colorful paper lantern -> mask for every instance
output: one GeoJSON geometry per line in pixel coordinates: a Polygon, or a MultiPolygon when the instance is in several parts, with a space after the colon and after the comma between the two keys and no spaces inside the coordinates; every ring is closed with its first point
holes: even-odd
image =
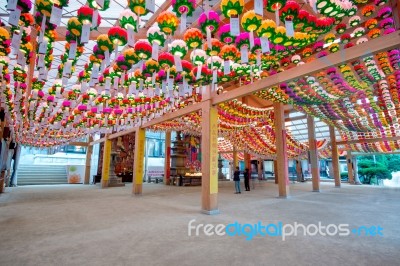
{"type": "Polygon", "coordinates": [[[151,26],[147,32],[147,37],[148,41],[152,44],[156,43],[160,46],[163,46],[166,40],[166,35],[162,32],[158,26],[151,26]]]}
{"type": "Polygon", "coordinates": [[[88,3],[91,8],[99,10],[104,11],[108,9],[110,5],[110,0],[104,0],[103,5],[104,6],[100,6],[97,2],[96,0],[89,0],[88,3]]]}
{"type": "Polygon", "coordinates": [[[384,19],[390,17],[392,14],[392,8],[390,7],[383,7],[380,11],[379,9],[378,16],[379,18],[384,19]]]}
{"type": "Polygon", "coordinates": [[[256,31],[261,25],[262,21],[262,17],[256,14],[254,10],[250,10],[246,12],[245,12],[243,16],[242,15],[241,24],[242,26],[245,31],[252,32],[256,31]]]}
{"type": "Polygon", "coordinates": [[[123,51],[122,53],[125,59],[128,63],[128,64],[133,65],[137,63],[138,63],[139,59],[138,55],[136,53],[134,48],[128,48],[124,50],[123,51]]]}
{"type": "Polygon", "coordinates": [[[148,14],[149,11],[146,8],[146,1],[144,0],[128,0],[128,5],[131,10],[137,15],[139,16],[143,16],[147,14],[148,14]]]}
{"type": "Polygon", "coordinates": [[[235,43],[239,50],[243,48],[241,47],[245,47],[249,48],[250,46],[249,33],[247,32],[242,32],[242,33],[237,36],[236,35],[235,43]]]}
{"type": "Polygon", "coordinates": [[[102,34],[97,37],[97,44],[98,48],[104,52],[106,51],[110,51],[109,52],[113,50],[113,45],[109,38],[107,34],[102,34]]]}
{"type": "Polygon", "coordinates": [[[195,11],[196,5],[196,0],[172,0],[171,2],[173,9],[173,10],[178,17],[180,17],[184,14],[186,14],[187,17],[192,16],[194,9],[195,11]]]}
{"type": "Polygon", "coordinates": [[[181,58],[182,58],[187,54],[188,50],[186,42],[185,42],[182,40],[176,39],[178,40],[174,40],[170,45],[171,52],[172,54],[180,57],[181,58]]]}
{"type": "Polygon", "coordinates": [[[287,39],[286,32],[286,28],[282,26],[278,26],[275,30],[275,32],[270,38],[271,42],[275,44],[281,44],[285,43],[286,39],[287,39]]]}
{"type": "Polygon", "coordinates": [[[373,18],[374,19],[369,19],[369,20],[365,22],[365,27],[369,29],[373,29],[374,28],[378,25],[378,21],[377,20],[373,18]]]}
{"type": "Polygon", "coordinates": [[[226,24],[219,28],[218,35],[221,41],[225,43],[226,44],[231,44],[233,43],[235,39],[234,36],[231,35],[230,30],[230,24],[226,24]]]}
{"type": "Polygon", "coordinates": [[[360,27],[356,28],[353,32],[354,36],[356,37],[360,37],[364,35],[365,33],[365,29],[363,27],[360,27]]]}
{"type": "Polygon", "coordinates": [[[203,40],[203,36],[200,30],[196,28],[192,28],[188,30],[187,30],[184,35],[183,38],[187,45],[191,48],[197,48],[202,44],[203,40]]]}
{"type": "Polygon", "coordinates": [[[43,14],[45,16],[49,18],[50,18],[51,14],[52,7],[53,5],[51,1],[43,0],[36,0],[35,2],[36,10],[43,14]]]}
{"type": "Polygon", "coordinates": [[[283,22],[288,21],[294,21],[295,18],[298,17],[299,12],[300,10],[300,6],[297,2],[293,1],[288,1],[280,10],[280,18],[283,22]]]}
{"type": "Polygon", "coordinates": [[[135,51],[139,58],[143,60],[146,60],[150,58],[152,54],[152,47],[148,41],[140,40],[142,41],[137,41],[134,46],[135,51]]]}
{"type": "Polygon", "coordinates": [[[160,13],[157,19],[158,26],[160,27],[161,31],[168,35],[173,35],[177,28],[179,23],[179,20],[176,15],[171,12],[167,11],[163,11],[165,12],[160,13]]]}
{"type": "Polygon", "coordinates": [[[262,37],[266,37],[271,38],[272,35],[275,34],[276,24],[273,20],[267,19],[268,20],[263,20],[261,25],[257,31],[258,36],[262,37]]]}
{"type": "Polygon", "coordinates": [[[223,45],[223,43],[217,39],[213,38],[211,40],[211,48],[209,48],[207,43],[205,43],[205,50],[206,48],[207,55],[211,56],[215,56],[219,54],[223,45]]]}
{"type": "Polygon", "coordinates": [[[207,34],[207,28],[209,28],[211,32],[211,33],[215,33],[218,29],[220,21],[220,19],[218,13],[212,10],[211,10],[201,13],[198,19],[198,23],[203,33],[203,34],[207,34]]]}
{"type": "Polygon", "coordinates": [[[235,45],[224,45],[221,49],[220,56],[222,59],[227,60],[235,60],[237,57],[237,55],[239,52],[235,45]]]}
{"type": "Polygon", "coordinates": [[[132,29],[136,32],[137,32],[138,22],[138,16],[129,9],[124,9],[126,10],[122,11],[119,17],[119,22],[120,26],[124,28],[124,29],[128,29],[128,27],[134,28],[132,29]]]}
{"type": "Polygon", "coordinates": [[[375,11],[375,7],[372,5],[368,5],[364,7],[361,12],[364,17],[370,17],[375,11]]]}
{"type": "Polygon", "coordinates": [[[207,57],[207,55],[205,51],[200,49],[196,49],[192,51],[190,55],[190,58],[193,63],[193,64],[197,65],[201,65],[205,64],[207,57]]]}
{"type": "Polygon", "coordinates": [[[354,16],[350,18],[348,24],[349,22],[350,27],[354,27],[360,24],[361,20],[362,19],[358,16],[354,16]]]}
{"type": "Polygon", "coordinates": [[[163,52],[159,54],[158,61],[160,65],[160,67],[164,69],[172,67],[174,64],[174,57],[171,53],[167,52],[163,52]]]}
{"type": "Polygon", "coordinates": [[[339,34],[341,34],[345,32],[346,28],[346,24],[342,23],[339,23],[335,28],[336,32],[339,34]]]}
{"type": "MultiPolygon", "coordinates": [[[[81,6],[77,11],[79,21],[83,24],[93,24],[92,20],[93,18],[93,9],[85,5],[83,6],[81,6]]],[[[96,25],[98,25],[94,28],[97,28],[101,23],[101,17],[99,13],[97,18],[96,25]]],[[[94,29],[93,27],[92,29],[94,29]]]]}
{"type": "Polygon", "coordinates": [[[234,16],[238,16],[242,13],[244,6],[244,0],[222,0],[220,5],[221,9],[221,11],[224,15],[225,17],[230,18],[233,14],[234,16]]]}
{"type": "Polygon", "coordinates": [[[81,34],[82,29],[82,25],[80,21],[79,21],[77,17],[73,17],[69,19],[67,23],[67,28],[70,33],[77,37],[79,37],[81,34]]]}
{"type": "Polygon", "coordinates": [[[270,12],[276,12],[278,11],[285,6],[286,2],[286,0],[267,0],[266,7],[266,9],[270,12]]]}
{"type": "Polygon", "coordinates": [[[121,46],[126,44],[127,42],[127,34],[126,30],[118,26],[114,26],[109,29],[108,34],[110,41],[115,45],[119,45],[121,46]]]}

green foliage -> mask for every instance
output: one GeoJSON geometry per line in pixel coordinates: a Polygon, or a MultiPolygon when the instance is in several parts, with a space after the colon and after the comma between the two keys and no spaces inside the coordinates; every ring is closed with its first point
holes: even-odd
{"type": "Polygon", "coordinates": [[[340,175],[342,179],[348,178],[348,172],[341,172],[340,175]]]}
{"type": "Polygon", "coordinates": [[[371,180],[376,180],[377,183],[379,179],[391,179],[392,177],[391,173],[393,172],[400,171],[400,155],[386,155],[379,155],[371,156],[360,156],[358,159],[358,172],[361,177],[363,184],[371,184],[371,180]]]}

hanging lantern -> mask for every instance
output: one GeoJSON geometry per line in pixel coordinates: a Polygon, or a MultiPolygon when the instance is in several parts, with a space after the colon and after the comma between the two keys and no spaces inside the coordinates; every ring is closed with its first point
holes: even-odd
{"type": "Polygon", "coordinates": [[[126,30],[118,26],[114,26],[109,29],[108,34],[110,41],[115,44],[113,45],[117,45],[121,46],[126,44],[127,42],[127,34],[126,30]]]}
{"type": "Polygon", "coordinates": [[[116,60],[116,64],[114,66],[115,73],[116,71],[117,73],[117,69],[115,67],[116,66],[120,69],[121,72],[129,70],[132,66],[132,64],[130,64],[123,54],[121,55],[119,55],[116,60]]]}
{"type": "Polygon", "coordinates": [[[266,4],[266,9],[270,12],[274,12],[278,11],[286,5],[286,0],[268,0],[266,4]]]}
{"type": "Polygon", "coordinates": [[[383,7],[380,11],[379,9],[378,16],[379,18],[384,19],[390,17],[392,14],[392,8],[390,7],[383,7]]]}
{"type": "Polygon", "coordinates": [[[270,38],[272,43],[277,44],[281,44],[285,43],[286,39],[287,39],[286,32],[286,28],[282,26],[278,26],[275,30],[275,32],[270,38]]]}
{"type": "Polygon", "coordinates": [[[380,6],[384,5],[389,1],[387,0],[375,0],[374,2],[376,6],[380,6]]]}
{"type": "Polygon", "coordinates": [[[202,44],[203,40],[203,36],[200,30],[196,28],[192,28],[188,30],[187,30],[184,35],[183,37],[188,47],[189,46],[191,48],[197,48],[202,44]]]}
{"type": "Polygon", "coordinates": [[[328,48],[331,53],[335,53],[335,52],[339,51],[339,45],[337,43],[333,43],[328,47],[330,48],[328,48]]]}
{"type": "Polygon", "coordinates": [[[136,14],[134,13],[129,9],[124,9],[126,10],[122,11],[119,17],[119,23],[121,27],[128,30],[128,27],[134,28],[132,29],[136,32],[137,32],[138,24],[138,18],[136,14]]]}
{"type": "Polygon", "coordinates": [[[346,24],[342,23],[339,23],[335,28],[336,32],[339,34],[341,34],[345,32],[346,28],[346,24]]]}
{"type": "Polygon", "coordinates": [[[221,50],[220,55],[221,58],[225,60],[235,60],[237,57],[237,55],[239,52],[235,45],[224,45],[221,50]]]}
{"type": "Polygon", "coordinates": [[[356,28],[353,32],[354,36],[358,38],[359,37],[363,36],[365,33],[365,29],[363,27],[360,27],[356,28]]]}
{"type": "Polygon", "coordinates": [[[52,5],[51,1],[43,0],[36,0],[35,2],[36,10],[43,14],[45,16],[49,18],[50,18],[51,14],[51,12],[53,4],[52,5]]]}
{"type": "Polygon", "coordinates": [[[139,58],[136,53],[134,48],[128,48],[124,50],[123,51],[122,53],[125,59],[128,63],[128,64],[133,65],[138,63],[139,62],[139,58]]]}
{"type": "Polygon", "coordinates": [[[349,23],[350,27],[354,27],[360,24],[361,18],[358,16],[354,16],[349,19],[349,23]]]}
{"type": "MultiPolygon", "coordinates": [[[[287,24],[286,22],[293,22],[291,25],[293,26],[294,21],[296,17],[298,17],[300,6],[297,2],[293,1],[288,1],[283,8],[280,9],[280,16],[281,20],[287,24]]],[[[294,31],[294,28],[292,27],[291,31],[294,31]]]]}
{"type": "MultiPolygon", "coordinates": [[[[93,9],[87,6],[81,6],[77,11],[79,21],[83,24],[93,24],[93,20],[92,22],[93,16],[93,9]]],[[[90,29],[92,29],[96,28],[100,25],[101,21],[101,17],[100,14],[98,14],[96,24],[97,26],[90,29]]]]}
{"type": "Polygon", "coordinates": [[[221,7],[221,11],[224,15],[226,18],[230,18],[233,14],[233,16],[238,16],[242,13],[244,6],[244,0],[222,0],[220,5],[221,7]]]}
{"type": "Polygon", "coordinates": [[[208,10],[210,11],[203,12],[199,17],[198,22],[203,33],[203,34],[207,34],[207,29],[208,27],[211,32],[211,33],[215,33],[217,31],[219,26],[220,20],[218,13],[212,10],[208,10]]]}
{"type": "Polygon", "coordinates": [[[369,29],[373,29],[374,28],[378,25],[378,21],[377,20],[373,18],[374,19],[369,19],[369,20],[365,22],[365,27],[369,29]]]}
{"type": "Polygon", "coordinates": [[[183,58],[187,53],[188,49],[186,43],[182,40],[177,39],[179,40],[175,40],[170,44],[171,52],[172,54],[181,57],[179,58],[183,58]]]}
{"type": "Polygon", "coordinates": [[[365,17],[370,17],[375,11],[375,7],[372,5],[368,5],[364,7],[361,12],[363,13],[361,14],[365,17]]]}
{"type": "Polygon", "coordinates": [[[166,35],[162,32],[158,26],[153,26],[147,30],[147,38],[149,42],[153,45],[155,43],[156,43],[160,46],[164,46],[164,44],[166,40],[166,35]]]}
{"type": "Polygon", "coordinates": [[[271,38],[272,35],[275,34],[276,24],[273,20],[267,19],[268,20],[263,20],[261,25],[257,31],[258,36],[262,37],[266,37],[271,38]]]}
{"type": "Polygon", "coordinates": [[[132,11],[138,16],[143,16],[147,14],[148,14],[149,11],[146,8],[146,4],[145,0],[128,0],[128,5],[131,10],[132,11]]]}
{"type": "Polygon", "coordinates": [[[149,76],[153,76],[152,75],[160,70],[160,66],[159,62],[155,61],[154,59],[150,58],[145,63],[145,69],[144,73],[149,73],[149,76]]]}
{"type": "Polygon", "coordinates": [[[381,30],[377,28],[373,29],[368,32],[368,37],[372,39],[379,37],[381,34],[381,30]]]}
{"type": "Polygon", "coordinates": [[[207,55],[205,51],[200,49],[196,49],[192,51],[190,55],[190,58],[193,63],[193,64],[197,65],[201,65],[205,64],[207,57],[207,55]]]}
{"type": "Polygon", "coordinates": [[[212,56],[207,59],[207,65],[209,69],[220,69],[223,65],[223,60],[218,56],[212,56]]]}
{"type": "Polygon", "coordinates": [[[194,9],[195,11],[196,5],[196,0],[172,0],[171,2],[173,9],[173,10],[178,17],[180,17],[184,14],[189,17],[192,16],[194,9]]]}
{"type": "Polygon", "coordinates": [[[382,30],[383,29],[393,28],[394,24],[394,20],[391,18],[385,18],[380,21],[379,26],[382,30]]]}
{"type": "Polygon", "coordinates": [[[193,68],[192,62],[191,64],[190,62],[186,60],[182,60],[182,67],[183,71],[180,74],[184,77],[185,77],[190,74],[190,73],[193,68]]]}
{"type": "Polygon", "coordinates": [[[335,41],[336,36],[332,33],[328,33],[330,34],[327,34],[324,38],[325,43],[328,44],[329,44],[335,41]]]}
{"type": "Polygon", "coordinates": [[[205,47],[207,54],[207,55],[211,56],[215,56],[219,54],[221,49],[223,45],[223,43],[217,39],[213,38],[211,40],[211,45],[212,45],[211,49],[209,48],[207,43],[205,43],[205,47]]]}
{"type": "Polygon", "coordinates": [[[149,59],[151,57],[152,51],[152,47],[148,41],[141,40],[143,41],[137,41],[135,44],[134,48],[136,53],[140,59],[145,60],[149,59]]]}
{"type": "Polygon", "coordinates": [[[158,58],[158,60],[160,67],[164,69],[172,67],[174,64],[174,57],[171,53],[165,52],[161,52],[158,58]]]}
{"type": "Polygon", "coordinates": [[[241,24],[244,30],[248,32],[253,32],[257,30],[261,25],[262,21],[262,17],[256,14],[254,10],[250,10],[243,14],[241,21],[241,24]]]}
{"type": "Polygon", "coordinates": [[[157,18],[157,22],[159,27],[160,27],[161,31],[168,35],[173,35],[176,30],[179,23],[179,20],[176,15],[171,12],[167,11],[163,11],[157,18]]]}
{"type": "Polygon", "coordinates": [[[218,37],[219,35],[220,40],[226,44],[231,44],[233,43],[235,39],[234,36],[231,35],[230,30],[230,24],[226,24],[221,27],[220,28],[218,32],[218,37]]]}
{"type": "Polygon", "coordinates": [[[249,48],[250,46],[249,33],[247,32],[243,32],[236,37],[235,42],[236,46],[240,49],[239,50],[243,48],[241,47],[245,47],[249,48]]]}
{"type": "Polygon", "coordinates": [[[101,10],[99,11],[104,11],[108,9],[110,5],[110,0],[104,0],[103,5],[104,6],[100,6],[97,2],[96,0],[90,0],[88,1],[89,7],[90,7],[94,9],[101,10]]]}
{"type": "Polygon", "coordinates": [[[69,19],[67,23],[67,27],[68,31],[76,37],[79,37],[81,34],[82,29],[82,25],[80,21],[75,17],[73,17],[69,19]]]}
{"type": "Polygon", "coordinates": [[[113,45],[109,38],[107,34],[102,34],[97,37],[97,44],[98,48],[104,52],[107,51],[112,51],[113,49],[113,45]]]}

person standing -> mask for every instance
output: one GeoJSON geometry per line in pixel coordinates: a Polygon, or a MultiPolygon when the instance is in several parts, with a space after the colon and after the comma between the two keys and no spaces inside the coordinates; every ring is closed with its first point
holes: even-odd
{"type": "Polygon", "coordinates": [[[247,167],[244,172],[244,181],[245,189],[246,191],[250,191],[249,176],[249,170],[247,167]]]}
{"type": "Polygon", "coordinates": [[[235,183],[235,187],[236,193],[234,194],[239,194],[241,193],[240,188],[240,172],[239,167],[236,167],[236,169],[234,173],[234,177],[233,179],[235,183]]]}

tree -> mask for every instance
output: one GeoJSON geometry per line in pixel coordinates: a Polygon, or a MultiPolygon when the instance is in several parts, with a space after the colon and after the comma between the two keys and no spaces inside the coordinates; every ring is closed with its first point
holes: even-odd
{"type": "MultiPolygon", "coordinates": [[[[371,160],[368,158],[361,158],[358,163],[358,173],[363,177],[363,181],[361,181],[365,184],[371,184],[371,179],[375,177],[379,180],[380,179],[392,179],[391,172],[389,169],[389,165],[387,158],[377,158],[376,161],[371,160]]],[[[369,156],[364,156],[367,157],[371,157],[369,156]]],[[[394,170],[394,167],[390,167],[393,168],[394,170]]]]}

